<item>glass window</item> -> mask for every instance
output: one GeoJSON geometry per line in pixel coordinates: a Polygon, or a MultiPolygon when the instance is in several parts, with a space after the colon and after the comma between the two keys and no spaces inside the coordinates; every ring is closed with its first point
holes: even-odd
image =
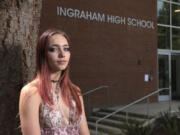
{"type": "Polygon", "coordinates": [[[180,5],[172,4],[172,25],[175,26],[180,26],[180,5]]]}
{"type": "Polygon", "coordinates": [[[158,6],[157,4],[158,8],[157,10],[158,14],[157,12],[158,19],[158,23],[163,24],[168,24],[169,26],[170,22],[170,4],[166,2],[164,2],[160,0],[158,0],[158,6]]]}
{"type": "Polygon", "coordinates": [[[175,50],[180,50],[180,29],[177,29],[173,28],[172,31],[172,49],[175,50]]]}
{"type": "Polygon", "coordinates": [[[171,0],[174,2],[180,2],[180,0],[171,0]]]}
{"type": "Polygon", "coordinates": [[[171,82],[172,84],[171,83],[172,89],[172,98],[175,99],[180,99],[180,92],[179,94],[180,86],[179,82],[180,78],[180,72],[179,68],[180,64],[180,54],[173,54],[171,57],[171,74],[172,78],[171,76],[172,80],[171,82]]]}
{"type": "Polygon", "coordinates": [[[158,26],[158,48],[161,49],[170,49],[170,34],[169,36],[170,32],[170,28],[166,27],[164,27],[158,26]]]}
{"type": "MultiPolygon", "coordinates": [[[[159,88],[168,88],[169,86],[169,59],[168,55],[158,55],[159,70],[158,77],[159,75],[159,88]]],[[[163,91],[158,94],[160,95],[167,95],[170,93],[167,91],[163,91]]]]}

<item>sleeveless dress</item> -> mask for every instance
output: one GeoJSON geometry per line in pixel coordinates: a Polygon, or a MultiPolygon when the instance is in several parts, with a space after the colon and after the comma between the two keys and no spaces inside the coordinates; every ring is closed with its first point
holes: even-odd
{"type": "MultiPolygon", "coordinates": [[[[69,119],[67,124],[67,120],[65,120],[65,118],[62,113],[59,104],[58,106],[58,102],[57,98],[53,98],[53,101],[56,108],[56,110],[53,110],[49,105],[42,102],[39,109],[39,119],[40,125],[41,135],[79,135],[79,127],[81,120],[82,122],[82,118],[80,115],[80,119],[78,121],[74,118],[76,118],[76,110],[70,109],[69,110],[69,119]]],[[[75,107],[75,102],[72,100],[71,100],[74,107],[75,107]]]]}

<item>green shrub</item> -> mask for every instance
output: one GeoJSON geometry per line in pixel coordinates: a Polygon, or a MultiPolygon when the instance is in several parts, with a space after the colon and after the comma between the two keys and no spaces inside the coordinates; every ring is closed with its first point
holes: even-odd
{"type": "Polygon", "coordinates": [[[153,130],[153,135],[163,134],[166,135],[180,135],[180,120],[178,119],[178,115],[176,114],[177,115],[173,114],[175,115],[168,113],[170,112],[163,112],[165,113],[161,113],[160,116],[161,117],[158,117],[155,121],[152,126],[153,130]]]}
{"type": "Polygon", "coordinates": [[[142,123],[139,122],[133,123],[124,124],[124,129],[121,135],[180,135],[180,108],[179,106],[179,111],[176,113],[172,114],[168,112],[165,112],[159,114],[161,115],[157,118],[156,118],[154,122],[144,127],[142,123]]]}
{"type": "Polygon", "coordinates": [[[135,123],[129,123],[124,125],[124,129],[122,130],[122,134],[120,135],[151,135],[151,130],[150,126],[146,126],[145,128],[142,124],[143,123],[137,122],[135,123]]]}

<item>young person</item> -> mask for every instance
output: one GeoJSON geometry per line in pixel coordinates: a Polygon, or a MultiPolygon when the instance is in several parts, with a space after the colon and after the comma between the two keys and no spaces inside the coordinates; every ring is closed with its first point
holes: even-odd
{"type": "Polygon", "coordinates": [[[29,83],[22,88],[20,96],[19,106],[19,110],[21,126],[22,134],[25,135],[90,135],[85,115],[84,108],[83,100],[80,89],[76,85],[72,83],[69,77],[69,64],[71,56],[70,47],[70,41],[67,35],[63,31],[54,29],[48,29],[41,35],[38,41],[36,49],[36,70],[34,79],[29,83]]]}

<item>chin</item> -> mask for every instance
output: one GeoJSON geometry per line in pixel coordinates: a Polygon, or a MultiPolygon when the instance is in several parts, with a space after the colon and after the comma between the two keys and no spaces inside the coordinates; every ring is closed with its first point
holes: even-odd
{"type": "Polygon", "coordinates": [[[68,65],[61,65],[57,66],[58,65],[54,66],[55,67],[50,69],[54,69],[51,71],[57,72],[62,71],[66,69],[68,65]]]}
{"type": "Polygon", "coordinates": [[[68,67],[66,66],[62,66],[58,68],[60,70],[58,71],[62,71],[66,69],[68,67]]]}

